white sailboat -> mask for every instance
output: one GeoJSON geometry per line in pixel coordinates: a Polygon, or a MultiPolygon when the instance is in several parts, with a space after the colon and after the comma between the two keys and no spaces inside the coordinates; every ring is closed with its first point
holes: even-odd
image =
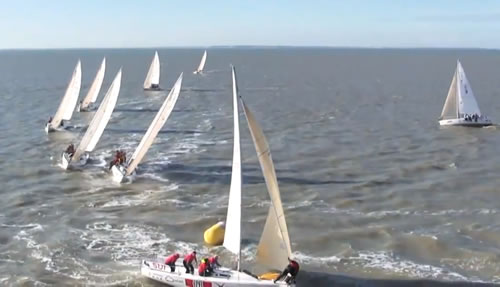
{"type": "Polygon", "coordinates": [[[81,84],[81,79],[82,75],[81,70],[81,62],[79,59],[73,72],[72,77],[69,83],[64,96],[61,102],[55,115],[49,119],[50,120],[46,123],[45,130],[47,133],[55,131],[63,127],[63,120],[70,120],[78,100],[81,84]]]}
{"type": "Polygon", "coordinates": [[[79,145],[72,155],[71,155],[66,151],[62,153],[60,166],[64,169],[67,169],[75,160],[79,161],[74,164],[81,165],[85,165],[89,157],[89,153],[94,150],[101,136],[111,117],[111,115],[115,107],[120,90],[122,73],[121,69],[120,69],[107,92],[81,140],[79,145]]]}
{"type": "Polygon", "coordinates": [[[207,51],[205,50],[200,63],[197,69],[197,70],[194,71],[193,74],[199,74],[203,73],[203,71],[206,61],[207,55],[207,51]]]}
{"type": "MultiPolygon", "coordinates": [[[[294,282],[288,285],[286,282],[260,279],[256,276],[241,270],[240,260],[241,256],[241,193],[242,189],[241,168],[240,135],[239,129],[238,94],[236,75],[233,68],[232,72],[233,84],[233,105],[234,127],[234,138],[232,172],[227,215],[226,229],[223,246],[237,256],[238,263],[236,270],[225,268],[216,269],[213,275],[208,277],[198,275],[197,271],[193,274],[185,274],[183,268],[178,268],[173,272],[162,262],[147,260],[142,260],[141,274],[149,278],[175,287],[186,286],[224,286],[228,287],[239,286],[295,286],[294,282]]],[[[243,101],[241,101],[266,183],[271,200],[271,204],[263,232],[257,250],[257,262],[275,270],[280,270],[288,264],[287,258],[291,258],[291,251],[287,228],[273,163],[267,141],[253,115],[243,101]]]]}
{"type": "Polygon", "coordinates": [[[486,116],[482,115],[473,92],[461,63],[457,60],[457,65],[448,93],[441,115],[439,119],[439,124],[442,126],[464,126],[479,127],[492,125],[492,122],[486,116]]]}
{"type": "Polygon", "coordinates": [[[92,105],[94,104],[97,98],[101,88],[105,74],[106,60],[104,57],[103,59],[99,69],[89,90],[85,98],[78,104],[77,109],[78,112],[85,112],[93,109],[92,105]]]}
{"type": "Polygon", "coordinates": [[[148,90],[155,91],[161,90],[160,85],[159,87],[160,77],[160,63],[159,59],[158,52],[156,51],[153,59],[149,69],[143,86],[144,90],[148,90]]]}
{"type": "Polygon", "coordinates": [[[158,133],[162,128],[169,117],[176,103],[181,90],[183,75],[182,72],[159,110],[132,156],[128,162],[129,163],[118,165],[113,165],[111,169],[114,181],[119,183],[123,181],[125,177],[133,175],[134,171],[145,155],[152,144],[158,133]]]}

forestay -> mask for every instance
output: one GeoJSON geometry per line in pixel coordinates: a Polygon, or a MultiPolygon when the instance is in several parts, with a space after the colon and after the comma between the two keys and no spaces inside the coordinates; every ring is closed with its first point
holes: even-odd
{"type": "Polygon", "coordinates": [[[91,122],[72,158],[78,160],[84,152],[89,152],[93,151],[103,132],[106,126],[110,119],[112,113],[116,104],[120,89],[121,83],[121,77],[122,73],[121,68],[115,78],[113,82],[100,105],[91,122]]]}
{"type": "Polygon", "coordinates": [[[58,109],[51,122],[52,127],[59,127],[62,120],[70,120],[75,109],[77,103],[81,85],[81,63],[79,59],[75,68],[71,79],[69,83],[64,96],[58,108],[58,109]]]}
{"type": "Polygon", "coordinates": [[[462,116],[466,114],[472,115],[473,114],[481,115],[481,113],[475,98],[471,87],[469,83],[465,73],[460,62],[457,60],[457,74],[458,86],[459,108],[459,115],[462,116]]]}
{"type": "Polygon", "coordinates": [[[239,124],[238,99],[238,92],[236,76],[234,68],[232,66],[233,96],[233,108],[234,130],[233,155],[232,170],[228,207],[226,221],[226,227],[223,246],[230,251],[238,256],[238,272],[240,269],[241,236],[241,192],[242,188],[241,167],[240,135],[239,124]]]}
{"type": "Polygon", "coordinates": [[[97,98],[101,88],[105,74],[106,60],[107,59],[103,58],[102,62],[93,82],[86,96],[83,100],[81,106],[80,104],[80,109],[86,109],[90,104],[95,102],[97,98]]]}
{"type": "Polygon", "coordinates": [[[150,147],[159,132],[167,120],[171,113],[175,105],[177,100],[180,93],[182,82],[183,75],[182,72],[177,80],[159,111],[156,115],[142,139],[139,145],[136,149],[130,160],[126,173],[127,176],[131,174],[135,169],[142,159],[150,147]]]}
{"type": "Polygon", "coordinates": [[[257,154],[271,200],[271,204],[265,225],[257,250],[257,261],[262,264],[274,269],[280,270],[288,264],[287,258],[291,257],[291,250],[289,236],[281,200],[279,188],[269,147],[266,138],[250,110],[245,104],[243,100],[241,100],[257,154]]]}
{"type": "Polygon", "coordinates": [[[457,99],[457,70],[456,70],[453,77],[444,106],[441,115],[440,120],[447,119],[453,119],[458,118],[457,99]]]}
{"type": "Polygon", "coordinates": [[[153,59],[149,69],[143,86],[145,90],[146,89],[151,88],[152,85],[159,85],[160,77],[160,66],[159,57],[157,51],[156,51],[153,59]]]}

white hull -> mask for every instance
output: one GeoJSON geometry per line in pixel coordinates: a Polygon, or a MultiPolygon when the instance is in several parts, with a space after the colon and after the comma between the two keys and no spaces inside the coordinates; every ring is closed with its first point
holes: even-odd
{"type": "Polygon", "coordinates": [[[476,121],[467,121],[463,118],[460,118],[456,119],[450,119],[440,120],[439,122],[440,126],[455,126],[476,127],[481,127],[488,126],[492,125],[492,122],[488,119],[479,119],[476,121]]]}
{"type": "Polygon", "coordinates": [[[170,267],[160,262],[156,262],[143,260],[141,266],[141,274],[146,277],[156,281],[164,283],[170,286],[177,287],[193,286],[194,287],[216,287],[220,286],[229,287],[240,287],[263,286],[295,286],[295,284],[289,285],[282,281],[275,283],[271,280],[261,280],[243,272],[223,268],[216,270],[212,276],[207,277],[198,275],[195,267],[194,275],[185,273],[185,268],[177,264],[175,272],[170,272],[170,267]]]}
{"type": "Polygon", "coordinates": [[[203,72],[201,71],[193,71],[193,74],[200,74],[203,72]]]}
{"type": "Polygon", "coordinates": [[[116,166],[118,165],[114,165],[111,169],[112,177],[113,181],[117,183],[121,183],[125,181],[127,179],[130,181],[132,181],[135,176],[136,172],[134,170],[130,176],[126,176],[126,166],[122,165],[116,166]]]}
{"type": "Polygon", "coordinates": [[[89,104],[86,108],[81,108],[81,106],[79,103],[77,107],[77,112],[88,112],[94,110],[95,108],[93,104],[89,104]]]}
{"type": "Polygon", "coordinates": [[[47,134],[53,132],[59,131],[63,131],[66,129],[63,127],[59,126],[58,128],[54,128],[50,123],[48,123],[46,124],[44,129],[47,134]]]}
{"type": "MultiPolygon", "coordinates": [[[[63,152],[61,156],[61,160],[60,167],[65,170],[67,170],[69,166],[70,162],[70,158],[68,154],[65,152],[63,152]]],[[[87,163],[90,156],[89,153],[83,153],[85,154],[80,157],[80,160],[77,164],[73,163],[73,165],[80,167],[84,166],[87,163]]]]}

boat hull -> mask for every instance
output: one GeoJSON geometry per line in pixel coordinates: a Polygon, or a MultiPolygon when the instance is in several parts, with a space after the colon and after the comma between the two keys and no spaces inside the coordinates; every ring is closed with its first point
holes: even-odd
{"type": "Polygon", "coordinates": [[[125,181],[127,179],[131,181],[132,181],[136,174],[134,170],[131,175],[127,176],[126,173],[126,166],[124,165],[113,165],[111,169],[112,177],[113,181],[117,183],[121,183],[125,181]]]}
{"type": "Polygon", "coordinates": [[[263,286],[287,286],[294,287],[296,284],[288,284],[282,281],[275,283],[271,280],[261,280],[249,274],[232,270],[226,268],[222,268],[214,272],[213,276],[199,276],[196,269],[194,275],[185,273],[184,267],[180,265],[176,265],[176,270],[173,272],[170,271],[170,267],[159,262],[143,260],[141,264],[141,274],[146,277],[159,282],[175,287],[183,287],[187,286],[198,287],[216,287],[220,286],[229,287],[240,287],[263,286]]]}
{"type": "Polygon", "coordinates": [[[201,71],[193,71],[193,74],[200,74],[203,72],[201,71]]]}
{"type": "Polygon", "coordinates": [[[481,127],[493,125],[491,121],[487,119],[479,119],[476,121],[467,121],[462,118],[458,118],[460,119],[450,119],[440,120],[439,122],[440,126],[454,126],[475,127],[481,127]]]}
{"type": "Polygon", "coordinates": [[[163,89],[158,87],[159,88],[144,88],[144,91],[163,91],[163,89]]]}
{"type": "Polygon", "coordinates": [[[96,108],[92,105],[94,104],[90,104],[86,107],[84,108],[83,109],[79,103],[77,107],[77,112],[89,112],[95,109],[96,108]]]}
{"type": "Polygon", "coordinates": [[[80,158],[80,159],[78,163],[75,163],[71,162],[69,154],[65,152],[63,152],[61,156],[61,160],[60,167],[65,170],[66,170],[70,167],[70,163],[75,166],[77,167],[81,167],[85,165],[86,165],[90,156],[89,153],[84,153],[80,158]]]}

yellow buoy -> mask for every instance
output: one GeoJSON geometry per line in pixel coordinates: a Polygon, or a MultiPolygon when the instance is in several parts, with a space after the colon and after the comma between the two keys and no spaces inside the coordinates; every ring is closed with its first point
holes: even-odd
{"type": "Polygon", "coordinates": [[[204,232],[204,240],[206,244],[214,246],[220,245],[223,243],[225,232],[225,223],[221,221],[217,223],[209,228],[204,232]]]}
{"type": "Polygon", "coordinates": [[[273,280],[277,279],[280,274],[281,273],[273,272],[269,272],[262,274],[257,277],[261,280],[273,280]]]}

